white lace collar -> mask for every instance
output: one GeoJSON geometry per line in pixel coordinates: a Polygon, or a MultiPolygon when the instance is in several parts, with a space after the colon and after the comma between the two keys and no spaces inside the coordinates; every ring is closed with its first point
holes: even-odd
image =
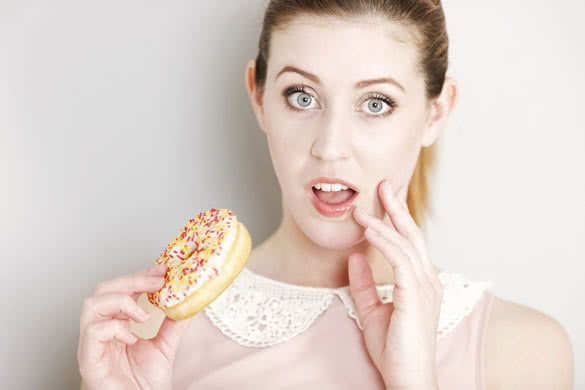
{"type": "MultiPolygon", "coordinates": [[[[348,316],[355,320],[359,328],[363,329],[349,291],[349,286],[338,288],[327,288],[309,287],[285,283],[262,276],[245,267],[222,294],[204,309],[207,316],[220,331],[241,345],[252,347],[265,347],[286,341],[306,330],[315,320],[322,313],[327,309],[336,295],[342,300],[348,312],[348,316]]],[[[452,330],[473,308],[485,289],[492,288],[492,281],[470,281],[461,274],[440,271],[438,275],[443,285],[443,295],[437,337],[437,341],[452,330]]],[[[392,302],[393,284],[376,286],[381,302],[392,302]]]]}

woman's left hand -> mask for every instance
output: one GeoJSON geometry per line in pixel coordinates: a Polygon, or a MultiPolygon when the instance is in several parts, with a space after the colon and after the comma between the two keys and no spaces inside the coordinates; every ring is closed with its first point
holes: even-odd
{"type": "Polygon", "coordinates": [[[357,222],[366,228],[365,235],[369,242],[380,251],[393,268],[395,281],[391,302],[383,304],[378,297],[371,269],[364,254],[354,252],[349,259],[349,267],[350,291],[358,312],[363,329],[366,347],[374,363],[381,374],[388,390],[438,390],[436,363],[436,338],[443,292],[443,287],[427,255],[423,235],[420,229],[412,218],[405,203],[398,198],[390,188],[386,189],[383,184],[379,186],[379,194],[384,208],[391,218],[391,224],[386,223],[380,219],[354,208],[353,215],[357,222]]]}

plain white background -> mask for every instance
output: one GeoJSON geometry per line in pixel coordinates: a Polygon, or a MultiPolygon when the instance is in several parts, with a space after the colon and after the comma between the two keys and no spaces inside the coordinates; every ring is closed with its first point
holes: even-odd
{"type": "MultiPolygon", "coordinates": [[[[4,389],[75,389],[80,381],[76,358],[81,304],[98,282],[150,266],[188,219],[209,207],[229,207],[246,223],[256,246],[276,227],[281,215],[279,185],[273,172],[266,141],[255,120],[244,86],[245,63],[256,56],[264,1],[72,1],[1,1],[0,6],[0,197],[1,309],[0,387],[4,389]]],[[[555,317],[571,335],[576,357],[576,389],[585,389],[585,348],[584,261],[585,209],[583,92],[585,88],[585,44],[584,3],[575,1],[489,1],[448,0],[444,4],[450,41],[450,67],[448,73],[459,81],[461,99],[440,142],[441,154],[433,194],[436,216],[430,221],[427,237],[434,263],[475,280],[493,280],[496,295],[534,308],[555,317]]]]}

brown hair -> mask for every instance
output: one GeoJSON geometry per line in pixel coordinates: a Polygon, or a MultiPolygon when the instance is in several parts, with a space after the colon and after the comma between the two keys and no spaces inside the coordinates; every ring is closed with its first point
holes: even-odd
{"type": "MultiPolygon", "coordinates": [[[[444,13],[440,0],[270,0],[265,11],[262,29],[259,40],[259,51],[256,59],[255,76],[255,87],[262,98],[265,85],[270,48],[271,34],[274,29],[283,29],[295,17],[301,14],[331,16],[343,18],[372,15],[382,15],[388,19],[409,27],[420,54],[417,70],[424,78],[427,104],[439,95],[442,89],[448,65],[448,38],[444,13]]],[[[422,227],[426,214],[433,214],[429,193],[431,170],[435,167],[437,142],[427,147],[422,147],[409,186],[407,200],[409,210],[418,226],[422,227]]]]}

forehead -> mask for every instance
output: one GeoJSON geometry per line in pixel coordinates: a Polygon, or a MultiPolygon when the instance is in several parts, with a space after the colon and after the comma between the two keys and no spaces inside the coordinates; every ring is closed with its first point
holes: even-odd
{"type": "Polygon", "coordinates": [[[294,65],[319,76],[325,84],[352,83],[359,80],[376,77],[392,77],[404,85],[412,83],[416,76],[415,66],[418,59],[418,51],[415,44],[412,30],[405,26],[381,17],[356,17],[349,19],[326,16],[301,15],[295,18],[282,29],[274,30],[271,41],[268,77],[274,78],[283,66],[294,65]]]}

